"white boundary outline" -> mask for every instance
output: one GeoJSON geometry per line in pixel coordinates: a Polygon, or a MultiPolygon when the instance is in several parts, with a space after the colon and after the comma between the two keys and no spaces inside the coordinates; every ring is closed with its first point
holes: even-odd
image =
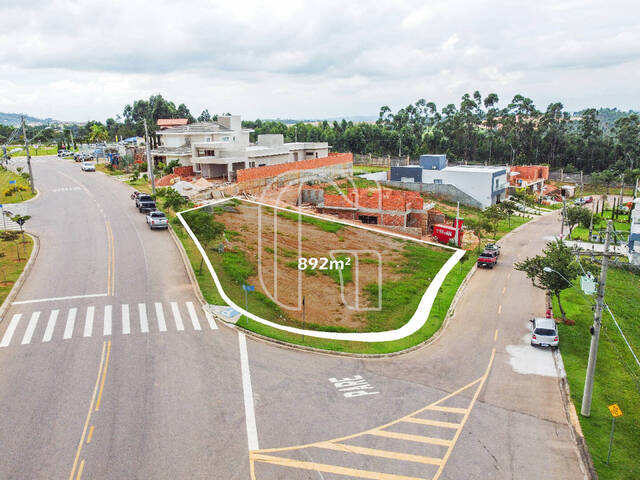
{"type": "Polygon", "coordinates": [[[432,306],[438,292],[446,277],[459,261],[465,253],[465,250],[417,239],[397,233],[384,231],[343,221],[332,219],[237,197],[227,197],[176,213],[178,218],[194,242],[206,265],[223,300],[237,311],[257,322],[283,331],[312,337],[348,341],[373,342],[382,342],[402,339],[414,333],[424,326],[428,318],[432,306]],[[320,219],[325,221],[339,223],[353,227],[429,245],[435,246],[455,251],[434,277],[425,292],[416,310],[408,322],[398,329],[381,332],[367,332],[355,333],[333,332],[310,330],[291,327],[272,322],[257,316],[245,310],[230,299],[223,290],[221,283],[204,249],[182,216],[185,213],[208,206],[227,202],[233,198],[248,203],[320,219]]]}

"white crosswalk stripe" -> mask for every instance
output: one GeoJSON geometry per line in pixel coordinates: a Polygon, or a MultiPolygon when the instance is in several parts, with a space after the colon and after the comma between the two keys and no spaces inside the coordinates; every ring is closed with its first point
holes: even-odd
{"type": "MultiPolygon", "coordinates": [[[[78,307],[71,307],[67,310],[53,309],[49,311],[31,311],[25,314],[21,313],[14,314],[5,331],[0,344],[0,348],[10,346],[14,336],[18,336],[18,340],[14,344],[26,345],[31,344],[34,336],[42,335],[42,342],[47,343],[61,338],[65,340],[72,339],[76,332],[76,337],[89,338],[94,335],[94,325],[98,330],[100,336],[100,316],[102,308],[91,305],[86,307],[86,313],[83,326],[78,327],[82,334],[75,330],[78,317],[78,307]],[[58,330],[56,335],[57,320],[60,315],[66,315],[63,331],[58,330]],[[22,322],[23,316],[29,316],[29,322],[22,322]],[[48,317],[47,321],[39,321],[41,317],[48,317]]],[[[139,321],[140,327],[140,333],[164,333],[168,331],[183,331],[187,330],[202,331],[201,312],[200,317],[193,302],[186,302],[182,305],[177,302],[171,302],[167,305],[160,302],[154,302],[148,305],[144,303],[138,303],[131,312],[129,304],[122,304],[119,309],[121,313],[120,319],[117,314],[114,314],[114,305],[104,305],[102,336],[110,336],[119,333],[120,328],[117,324],[121,322],[121,335],[131,335],[131,322],[139,321]],[[182,315],[185,310],[188,314],[190,322],[185,326],[182,315]],[[174,328],[167,323],[173,317],[174,328]],[[165,314],[165,307],[169,307],[170,313],[165,314]],[[157,330],[155,326],[157,321],[157,330]]],[[[219,329],[210,313],[204,310],[204,317],[212,330],[219,329]]]]}
{"type": "Polygon", "coordinates": [[[44,334],[42,342],[47,342],[51,341],[55,327],[59,311],[56,309],[51,311],[47,325],[44,334]]]}

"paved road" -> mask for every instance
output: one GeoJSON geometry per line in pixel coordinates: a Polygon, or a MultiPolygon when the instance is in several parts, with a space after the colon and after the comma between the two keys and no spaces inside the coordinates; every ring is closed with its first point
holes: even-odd
{"type": "Polygon", "coordinates": [[[529,251],[539,250],[559,225],[555,214],[537,220],[507,239],[497,269],[476,272],[443,336],[431,346],[393,359],[370,360],[303,353],[252,340],[225,326],[213,329],[193,294],[181,260],[167,232],[150,232],[128,197],[128,187],[101,174],[83,173],[76,164],[52,158],[34,160],[34,172],[42,194],[29,205],[30,229],[41,237],[41,251],[27,282],[0,324],[0,380],[0,478],[222,478],[226,479],[441,478],[583,478],[563,410],[550,352],[532,349],[525,340],[529,314],[543,311],[544,298],[511,264],[529,251]],[[251,413],[256,418],[256,430],[251,429],[251,413]],[[353,396],[353,391],[366,391],[369,395],[353,396]]]}

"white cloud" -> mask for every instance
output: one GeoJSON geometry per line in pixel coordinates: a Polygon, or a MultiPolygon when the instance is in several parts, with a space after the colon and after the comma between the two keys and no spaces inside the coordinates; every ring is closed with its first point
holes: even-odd
{"type": "Polygon", "coordinates": [[[499,0],[494,2],[401,0],[393,2],[287,0],[274,2],[213,0],[137,2],[114,0],[107,4],[93,0],[30,0],[19,2],[0,2],[1,45],[0,111],[21,111],[40,116],[79,120],[102,119],[122,112],[123,105],[158,92],[177,103],[186,103],[196,115],[206,107],[212,112],[232,111],[248,117],[313,117],[376,113],[382,104],[397,108],[424,97],[440,106],[458,102],[461,95],[478,89],[483,93],[497,92],[505,102],[515,93],[527,94],[541,107],[560,99],[569,109],[607,105],[630,109],[640,104],[640,89],[637,82],[640,60],[640,5],[622,1],[547,1],[524,3],[499,0]]]}

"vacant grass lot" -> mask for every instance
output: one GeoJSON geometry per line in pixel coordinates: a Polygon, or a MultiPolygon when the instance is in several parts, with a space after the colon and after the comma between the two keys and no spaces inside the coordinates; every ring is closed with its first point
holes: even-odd
{"type": "MultiPolygon", "coordinates": [[[[597,234],[601,230],[606,230],[606,221],[612,218],[612,210],[605,210],[602,217],[594,217],[593,233],[597,234]]],[[[630,232],[630,223],[628,223],[628,215],[618,215],[614,222],[613,221],[614,230],[625,232],[630,232]]],[[[571,239],[585,241],[589,241],[589,229],[579,225],[572,230],[571,239]]],[[[617,239],[621,241],[626,240],[626,236],[624,233],[622,238],[617,239]]]]}
{"type": "Polygon", "coordinates": [[[34,197],[35,196],[31,192],[28,180],[17,174],[3,168],[0,168],[0,204],[18,203],[34,197]],[[15,186],[9,183],[11,181],[16,181],[15,185],[26,187],[26,190],[12,193],[10,196],[5,194],[9,188],[15,186]]]}
{"type": "MultiPolygon", "coordinates": [[[[579,415],[581,426],[600,480],[637,480],[640,476],[640,375],[640,369],[624,342],[609,314],[605,313],[603,318],[592,403],[591,416],[587,418],[579,415]],[[616,420],[614,443],[610,465],[606,465],[606,461],[611,425],[611,415],[606,407],[617,402],[624,414],[616,420]]],[[[576,322],[575,326],[559,325],[561,351],[571,391],[571,397],[579,413],[581,407],[590,340],[589,328],[593,322],[593,315],[590,302],[575,289],[571,288],[562,292],[562,302],[568,317],[576,322]]],[[[637,356],[640,352],[640,276],[620,269],[611,268],[608,272],[605,298],[637,356]]],[[[557,312],[557,301],[553,307],[557,312]]]]}
{"type": "Polygon", "coordinates": [[[31,254],[33,243],[32,238],[25,234],[24,238],[25,242],[23,244],[21,238],[14,242],[0,241],[0,304],[2,304],[12,288],[15,282],[22,272],[31,254]]]}

